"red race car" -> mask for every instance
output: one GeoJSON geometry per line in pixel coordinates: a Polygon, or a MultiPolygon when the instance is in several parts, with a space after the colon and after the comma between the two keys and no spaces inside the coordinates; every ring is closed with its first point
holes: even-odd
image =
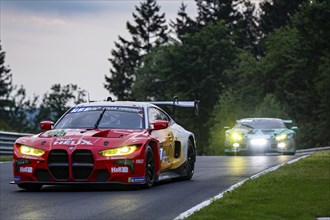
{"type": "Polygon", "coordinates": [[[166,112],[157,105],[169,105],[181,107],[192,107],[197,109],[198,101],[175,101],[155,102],[151,103],[145,102],[95,102],[76,105],[67,111],[55,124],[50,121],[42,121],[40,126],[45,132],[29,137],[22,137],[16,140],[14,147],[13,163],[14,179],[13,183],[24,189],[31,190],[38,190],[44,185],[77,184],[105,184],[110,183],[133,184],[139,184],[147,188],[152,186],[156,182],[165,179],[179,178],[190,180],[193,176],[196,157],[196,146],[194,134],[186,130],[175,122],[166,112]]]}

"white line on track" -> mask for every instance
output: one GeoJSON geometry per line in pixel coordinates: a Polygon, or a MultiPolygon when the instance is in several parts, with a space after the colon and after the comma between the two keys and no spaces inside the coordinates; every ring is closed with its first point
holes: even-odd
{"type": "Polygon", "coordinates": [[[174,220],[179,220],[184,219],[203,208],[209,205],[214,201],[219,199],[223,197],[224,193],[229,192],[240,186],[245,182],[250,179],[254,179],[259,177],[269,172],[276,170],[282,166],[283,166],[286,164],[291,164],[298,161],[299,160],[307,157],[311,155],[304,155],[304,156],[291,160],[287,162],[270,168],[260,172],[235,184],[228,189],[213,197],[197,205],[175,217],[174,220]]]}

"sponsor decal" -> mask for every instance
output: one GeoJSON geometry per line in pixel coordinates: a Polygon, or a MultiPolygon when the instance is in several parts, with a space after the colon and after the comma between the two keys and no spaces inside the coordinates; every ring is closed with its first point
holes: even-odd
{"type": "Polygon", "coordinates": [[[116,111],[129,112],[140,113],[140,115],[143,111],[143,108],[135,107],[130,107],[112,106],[98,106],[96,107],[80,107],[72,109],[71,113],[83,112],[94,111],[103,111],[101,110],[106,109],[106,111],[116,111]]]}
{"type": "Polygon", "coordinates": [[[14,182],[16,182],[16,183],[21,181],[21,177],[19,176],[14,176],[14,182]]]}
{"type": "Polygon", "coordinates": [[[50,130],[52,131],[47,131],[46,133],[48,137],[54,137],[56,136],[61,137],[66,135],[66,132],[63,130],[50,130]]]}
{"type": "Polygon", "coordinates": [[[136,164],[143,164],[144,163],[144,159],[136,159],[135,163],[136,161],[136,164]]]}
{"type": "Polygon", "coordinates": [[[76,140],[75,140],[72,138],[57,138],[53,144],[56,145],[92,145],[92,143],[90,141],[82,139],[76,140]]]}
{"type": "MultiPolygon", "coordinates": [[[[127,157],[123,156],[116,156],[114,157],[110,157],[111,160],[123,159],[127,159],[127,157]]],[[[107,159],[108,159],[108,158],[107,157],[107,159]]]]}
{"type": "Polygon", "coordinates": [[[39,159],[37,157],[29,156],[24,156],[25,159],[39,159]]]}
{"type": "Polygon", "coordinates": [[[31,167],[20,167],[19,171],[22,173],[32,173],[33,172],[33,168],[31,167]]]}
{"type": "Polygon", "coordinates": [[[136,183],[145,182],[145,177],[129,177],[128,180],[128,182],[132,183],[136,183]]]}
{"type": "Polygon", "coordinates": [[[161,147],[159,151],[160,155],[160,160],[163,162],[169,158],[166,153],[166,151],[162,148],[161,147]]]}
{"type": "Polygon", "coordinates": [[[111,170],[112,173],[128,173],[128,167],[112,167],[111,170]]]}

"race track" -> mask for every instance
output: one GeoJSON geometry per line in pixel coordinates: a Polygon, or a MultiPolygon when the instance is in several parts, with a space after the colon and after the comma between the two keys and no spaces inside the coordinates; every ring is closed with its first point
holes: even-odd
{"type": "Polygon", "coordinates": [[[224,191],[236,183],[273,166],[281,164],[301,156],[293,156],[271,155],[267,156],[241,156],[237,157],[217,156],[207,156],[197,157],[197,159],[194,176],[191,181],[176,181],[162,183],[155,186],[150,189],[129,189],[115,186],[109,187],[73,186],[44,186],[40,192],[30,192],[19,189],[16,185],[8,184],[12,179],[12,164],[8,162],[0,164],[0,177],[1,182],[0,189],[0,219],[8,220],[13,219],[36,220],[38,219],[47,220],[91,219],[96,220],[102,219],[127,220],[136,219],[153,220],[162,219],[169,220],[174,218],[181,213],[202,202],[224,191]]]}

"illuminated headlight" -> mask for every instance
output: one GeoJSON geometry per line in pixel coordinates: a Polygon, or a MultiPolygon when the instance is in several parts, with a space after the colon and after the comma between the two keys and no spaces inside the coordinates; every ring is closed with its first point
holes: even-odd
{"type": "Polygon", "coordinates": [[[239,141],[243,139],[243,138],[240,134],[236,133],[232,133],[234,134],[231,134],[231,138],[236,141],[239,141]]]}
{"type": "Polygon", "coordinates": [[[287,145],[283,142],[279,142],[281,143],[278,143],[278,148],[285,148],[286,146],[287,145]]]}
{"type": "Polygon", "coordinates": [[[241,145],[239,143],[235,143],[234,142],[233,147],[237,148],[241,145]]]}
{"type": "Polygon", "coordinates": [[[287,138],[287,134],[281,134],[279,135],[274,138],[278,141],[282,141],[286,139],[287,138]]]}
{"type": "Polygon", "coordinates": [[[45,152],[45,151],[35,148],[24,145],[21,145],[19,148],[20,153],[25,155],[38,156],[42,156],[45,152]]]}
{"type": "Polygon", "coordinates": [[[116,156],[127,155],[133,153],[135,150],[136,152],[137,146],[133,145],[129,146],[125,146],[117,148],[110,149],[101,151],[98,153],[103,156],[116,156]]]}
{"type": "Polygon", "coordinates": [[[252,145],[261,146],[263,146],[267,144],[267,140],[263,138],[257,138],[255,139],[251,139],[250,142],[252,145]]]}

